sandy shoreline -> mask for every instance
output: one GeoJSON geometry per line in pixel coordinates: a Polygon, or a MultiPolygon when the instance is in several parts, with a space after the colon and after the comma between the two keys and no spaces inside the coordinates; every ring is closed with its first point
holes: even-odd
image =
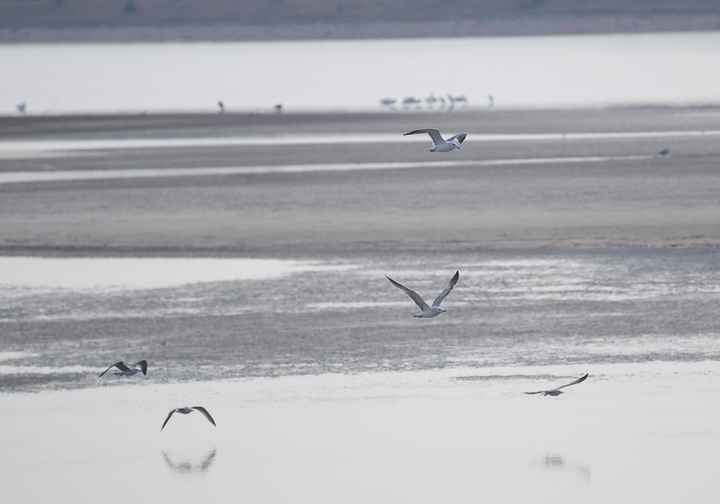
{"type": "Polygon", "coordinates": [[[629,131],[658,131],[674,129],[713,129],[720,125],[720,106],[708,104],[695,106],[650,106],[646,105],[590,108],[571,107],[563,108],[506,108],[490,111],[480,108],[472,108],[452,114],[434,111],[311,111],[285,112],[281,114],[240,111],[221,114],[202,112],[131,112],[116,114],[99,112],[94,114],[0,115],[0,133],[3,139],[70,138],[75,135],[82,138],[123,136],[139,138],[145,135],[155,137],[271,134],[353,132],[396,132],[400,125],[422,121],[468,128],[484,133],[522,133],[629,131]]]}
{"type": "Polygon", "coordinates": [[[0,250],[3,254],[122,255],[267,255],[275,257],[384,250],[467,250],[491,248],[718,247],[719,243],[716,161],[718,153],[716,137],[702,133],[719,129],[717,108],[649,108],[643,109],[469,112],[460,114],[339,114],[106,116],[1,118],[0,131],[13,141],[157,138],[215,138],[277,134],[347,135],[351,140],[307,145],[243,145],[140,148],[93,148],[0,160],[1,172],[170,168],[307,166],[306,173],[276,173],[0,184],[0,250]],[[399,132],[428,121],[443,129],[459,129],[476,135],[506,134],[508,139],[469,141],[461,149],[442,157],[427,152],[424,143],[406,140],[399,132]],[[375,148],[352,141],[353,136],[373,131],[398,137],[375,148]],[[365,166],[401,160],[418,163],[417,168],[366,171],[365,166]],[[350,163],[352,169],[336,172],[316,171],[326,163],[350,163]],[[523,137],[522,135],[564,134],[615,133],[608,138],[591,136],[523,137]],[[459,165],[437,168],[422,163],[453,160],[459,165]],[[671,155],[657,154],[667,148],[671,155]]]}

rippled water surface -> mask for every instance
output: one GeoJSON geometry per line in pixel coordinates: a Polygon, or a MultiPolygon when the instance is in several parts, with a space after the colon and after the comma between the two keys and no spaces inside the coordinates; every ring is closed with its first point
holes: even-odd
{"type": "Polygon", "coordinates": [[[0,314],[0,322],[11,344],[3,355],[4,389],[97,386],[91,374],[78,378],[76,366],[100,370],[114,361],[146,358],[152,362],[148,380],[162,383],[180,378],[203,379],[266,375],[399,369],[421,370],[471,365],[477,367],[598,363],[602,362],[695,361],[717,358],[716,298],[720,274],[715,251],[635,251],[611,253],[456,254],[449,257],[356,258],[298,261],[187,258],[52,259],[9,257],[0,259],[7,274],[0,281],[4,309],[0,314]],[[430,320],[415,320],[416,305],[384,278],[387,274],[432,301],[456,269],[462,273],[457,287],[445,301],[447,313],[430,320]]]}

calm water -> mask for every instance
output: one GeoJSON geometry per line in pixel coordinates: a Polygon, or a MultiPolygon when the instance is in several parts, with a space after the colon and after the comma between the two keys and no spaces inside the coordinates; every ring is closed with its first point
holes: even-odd
{"type": "MultiPolygon", "coordinates": [[[[4,494],[17,502],[90,503],[122,481],[121,492],[142,495],[144,499],[191,503],[199,500],[224,501],[228,495],[241,502],[353,503],[436,502],[472,503],[477,502],[636,503],[715,502],[720,487],[714,477],[720,445],[717,385],[707,378],[720,372],[716,363],[584,366],[591,378],[559,398],[526,397],[520,390],[548,382],[517,375],[498,380],[472,381],[456,379],[468,370],[265,378],[156,386],[126,380],[121,386],[62,392],[5,396],[0,407],[4,427],[0,433],[4,456],[0,462],[4,494]],[[159,429],[170,408],[185,405],[204,404],[218,422],[215,428],[197,414],[173,417],[161,433],[159,429]],[[671,377],[682,375],[682,386],[671,377]]],[[[550,371],[563,375],[576,370],[559,366],[550,371]]]]}
{"type": "Polygon", "coordinates": [[[0,46],[0,65],[11,73],[0,82],[0,114],[15,114],[16,103],[25,102],[29,113],[189,110],[218,111],[217,101],[222,100],[229,111],[272,111],[275,104],[282,104],[285,110],[314,109],[379,109],[381,98],[414,98],[465,96],[472,107],[487,107],[491,94],[497,107],[593,106],[627,104],[699,104],[720,102],[720,32],[581,36],[311,42],[9,45],[0,46]],[[364,77],[358,86],[357,75],[364,77]]]}

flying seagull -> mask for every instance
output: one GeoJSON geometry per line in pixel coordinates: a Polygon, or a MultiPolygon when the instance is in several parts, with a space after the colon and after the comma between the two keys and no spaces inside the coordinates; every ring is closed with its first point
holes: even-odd
{"type": "Polygon", "coordinates": [[[419,314],[414,315],[414,317],[421,318],[427,318],[434,317],[447,311],[440,307],[440,305],[445,298],[452,290],[459,278],[459,271],[457,271],[444,289],[433,302],[432,306],[429,306],[417,293],[386,276],[391,283],[404,292],[416,303],[421,310],[419,314]]]}
{"type": "Polygon", "coordinates": [[[215,422],[209,413],[204,407],[200,406],[196,406],[192,407],[186,407],[176,408],[170,411],[168,415],[162,425],[161,432],[165,426],[174,413],[188,414],[193,411],[197,411],[201,413],[206,419],[214,425],[216,425],[215,422]]]}
{"type": "Polygon", "coordinates": [[[440,134],[439,130],[434,128],[422,129],[414,130],[404,134],[404,136],[425,133],[429,134],[434,146],[428,151],[433,152],[448,152],[460,148],[460,144],[464,141],[467,136],[467,133],[459,133],[445,140],[440,134]]]}
{"type": "Polygon", "coordinates": [[[133,365],[132,367],[128,367],[125,363],[121,361],[111,365],[104,371],[98,376],[98,378],[102,377],[108,371],[114,367],[116,367],[120,372],[114,372],[115,375],[130,376],[134,375],[139,372],[142,372],[143,376],[147,374],[147,360],[141,360],[133,365]]]}
{"type": "Polygon", "coordinates": [[[583,382],[587,378],[589,374],[586,374],[579,378],[569,383],[565,384],[553,389],[536,391],[532,392],[523,392],[526,394],[543,394],[543,396],[558,396],[563,393],[560,389],[583,382]]]}

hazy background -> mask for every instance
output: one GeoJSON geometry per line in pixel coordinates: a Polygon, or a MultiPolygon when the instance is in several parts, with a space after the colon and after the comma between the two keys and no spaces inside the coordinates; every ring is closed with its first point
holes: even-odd
{"type": "Polygon", "coordinates": [[[720,6],[713,0],[641,0],[630,2],[619,0],[465,0],[450,2],[435,0],[354,1],[349,0],[119,0],[0,0],[0,41],[50,41],[253,40],[422,37],[429,36],[476,36],[611,33],[625,33],[686,30],[716,30],[720,25],[720,6]]]}

